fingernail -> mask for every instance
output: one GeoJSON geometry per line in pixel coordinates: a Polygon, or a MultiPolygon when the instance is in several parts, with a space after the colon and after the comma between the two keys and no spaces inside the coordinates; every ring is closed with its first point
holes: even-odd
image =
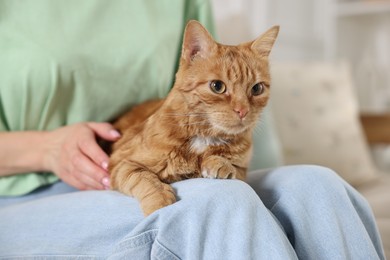
{"type": "Polygon", "coordinates": [[[104,161],[105,162],[102,162],[101,166],[104,170],[108,170],[108,162],[104,161]]]}
{"type": "Polygon", "coordinates": [[[110,135],[115,138],[118,138],[122,135],[116,130],[110,130],[110,135]]]}
{"type": "Polygon", "coordinates": [[[102,184],[106,187],[105,188],[110,186],[110,179],[108,177],[104,177],[102,180],[102,184]]]}

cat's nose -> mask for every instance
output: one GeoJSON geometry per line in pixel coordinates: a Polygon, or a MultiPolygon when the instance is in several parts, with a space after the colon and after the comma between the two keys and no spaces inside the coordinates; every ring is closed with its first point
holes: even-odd
{"type": "Polygon", "coordinates": [[[237,113],[240,118],[240,119],[244,119],[248,112],[248,109],[242,108],[234,108],[234,111],[237,113]]]}

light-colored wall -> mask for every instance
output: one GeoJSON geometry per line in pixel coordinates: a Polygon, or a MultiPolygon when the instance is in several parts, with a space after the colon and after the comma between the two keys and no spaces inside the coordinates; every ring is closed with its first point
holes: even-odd
{"type": "Polygon", "coordinates": [[[233,44],[254,39],[268,28],[274,25],[280,25],[281,29],[273,54],[273,60],[308,60],[319,59],[323,56],[320,38],[321,34],[320,17],[318,10],[320,5],[311,0],[297,0],[293,1],[277,0],[243,0],[239,1],[235,0],[212,0],[218,34],[221,42],[229,44],[233,44]]]}

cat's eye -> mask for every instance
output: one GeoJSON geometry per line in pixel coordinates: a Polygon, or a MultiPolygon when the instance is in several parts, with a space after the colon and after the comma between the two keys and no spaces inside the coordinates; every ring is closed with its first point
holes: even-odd
{"type": "Polygon", "coordinates": [[[226,91],[226,87],[224,83],[222,81],[218,80],[214,80],[210,81],[209,85],[211,90],[215,93],[220,94],[224,93],[226,91]]]}
{"type": "Polygon", "coordinates": [[[261,82],[256,84],[252,87],[251,92],[251,93],[254,97],[255,96],[261,95],[264,91],[265,86],[263,82],[261,82]]]}

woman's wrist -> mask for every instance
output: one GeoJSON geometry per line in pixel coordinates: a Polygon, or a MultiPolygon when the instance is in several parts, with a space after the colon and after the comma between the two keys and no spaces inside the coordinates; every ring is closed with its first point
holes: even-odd
{"type": "Polygon", "coordinates": [[[47,139],[48,132],[42,131],[24,131],[22,132],[14,132],[0,133],[0,176],[11,175],[29,172],[35,172],[48,171],[50,170],[45,162],[45,155],[48,151],[47,139]]]}
{"type": "Polygon", "coordinates": [[[36,172],[37,171],[45,172],[49,171],[53,171],[53,170],[50,163],[49,162],[49,155],[52,154],[51,144],[50,139],[51,141],[51,131],[42,131],[38,132],[35,132],[36,136],[35,135],[35,140],[33,141],[37,146],[36,152],[34,154],[32,158],[32,163],[37,166],[36,172]]]}

